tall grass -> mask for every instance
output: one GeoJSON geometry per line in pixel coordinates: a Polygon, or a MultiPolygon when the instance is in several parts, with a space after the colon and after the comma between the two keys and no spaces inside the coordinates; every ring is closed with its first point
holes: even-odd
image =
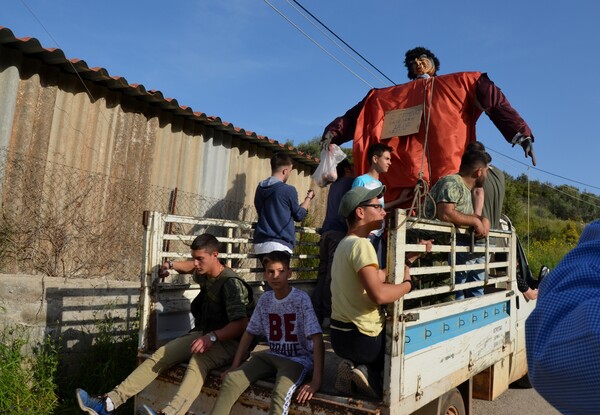
{"type": "Polygon", "coordinates": [[[525,247],[530,267],[535,278],[537,277],[537,273],[542,265],[548,266],[552,271],[565,255],[576,246],[576,241],[570,240],[568,241],[561,238],[552,237],[548,240],[534,240],[530,245],[529,250],[525,247]]]}
{"type": "MultiPolygon", "coordinates": [[[[58,377],[58,388],[61,399],[60,404],[55,413],[57,415],[81,414],[76,402],[74,393],[76,388],[83,388],[91,394],[102,394],[110,391],[130,374],[136,367],[138,336],[137,323],[132,327],[125,327],[122,319],[115,316],[110,309],[94,313],[94,333],[87,329],[88,335],[94,338],[93,344],[88,351],[82,353],[77,365],[77,370],[63,368],[58,377]]],[[[131,400],[114,411],[116,415],[133,413],[133,401],[131,400]]]]}
{"type": "MultiPolygon", "coordinates": [[[[136,367],[137,342],[138,332],[136,323],[131,327],[125,327],[122,319],[105,310],[97,312],[94,316],[93,330],[87,329],[87,335],[94,338],[91,348],[82,353],[76,365],[68,365],[60,345],[62,340],[47,334],[41,341],[31,341],[33,333],[31,328],[19,325],[5,326],[0,330],[0,415],[73,415],[81,413],[77,405],[74,394],[76,388],[81,387],[93,394],[107,392],[124,379],[136,367]]],[[[133,402],[129,402],[116,410],[116,415],[131,414],[133,410],[133,402]]]]}
{"type": "Polygon", "coordinates": [[[5,326],[0,333],[0,414],[15,415],[23,414],[42,415],[52,414],[58,403],[57,387],[55,377],[59,363],[59,348],[57,342],[47,335],[42,341],[30,346],[31,330],[27,327],[15,325],[13,326],[5,326]]]}

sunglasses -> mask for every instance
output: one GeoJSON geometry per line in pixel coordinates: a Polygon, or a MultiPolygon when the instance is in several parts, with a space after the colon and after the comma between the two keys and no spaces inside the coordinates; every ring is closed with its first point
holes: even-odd
{"type": "Polygon", "coordinates": [[[371,207],[375,208],[379,211],[380,211],[384,208],[383,207],[381,204],[377,203],[378,204],[362,204],[357,207],[371,207]]]}

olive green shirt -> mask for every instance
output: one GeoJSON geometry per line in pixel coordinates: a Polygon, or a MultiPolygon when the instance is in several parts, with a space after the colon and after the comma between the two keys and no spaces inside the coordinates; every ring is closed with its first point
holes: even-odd
{"type": "Polygon", "coordinates": [[[436,219],[434,206],[431,199],[434,199],[436,205],[439,203],[454,203],[456,211],[460,212],[467,215],[472,215],[474,212],[471,191],[466,185],[461,176],[457,174],[442,177],[433,187],[430,192],[431,198],[427,198],[425,209],[426,217],[436,219]]]}
{"type": "Polygon", "coordinates": [[[215,278],[211,278],[204,275],[200,275],[194,270],[193,278],[195,282],[199,283],[201,287],[201,291],[193,301],[191,306],[191,310],[195,320],[195,330],[206,332],[219,329],[231,322],[243,318],[248,317],[248,306],[250,302],[250,297],[247,288],[234,271],[228,268],[224,268],[222,272],[215,278]],[[217,280],[222,278],[226,280],[218,292],[213,293],[213,286],[217,280]]]}

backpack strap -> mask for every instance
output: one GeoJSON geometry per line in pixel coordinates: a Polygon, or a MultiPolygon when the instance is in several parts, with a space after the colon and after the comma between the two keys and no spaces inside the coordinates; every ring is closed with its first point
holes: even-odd
{"type": "Polygon", "coordinates": [[[221,300],[224,295],[224,291],[222,289],[226,281],[232,278],[239,280],[244,285],[248,292],[248,305],[246,306],[248,317],[251,315],[255,305],[253,290],[252,288],[246,281],[239,277],[231,276],[220,276],[214,283],[209,290],[206,295],[207,300],[217,304],[221,300]]]}

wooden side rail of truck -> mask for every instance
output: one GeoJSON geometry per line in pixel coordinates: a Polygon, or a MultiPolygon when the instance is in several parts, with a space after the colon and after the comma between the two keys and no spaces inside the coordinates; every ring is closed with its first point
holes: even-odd
{"type": "MultiPolygon", "coordinates": [[[[417,289],[387,307],[386,347],[383,400],[374,401],[355,396],[342,396],[333,388],[339,359],[330,348],[326,332],[325,377],[322,388],[309,403],[301,405],[294,402],[290,414],[471,414],[471,398],[492,400],[506,390],[510,383],[527,375],[524,335],[524,321],[536,303],[527,301],[518,291],[516,283],[516,237],[514,231],[493,231],[484,245],[461,246],[456,242],[459,235],[469,236],[469,231],[449,224],[406,217],[403,210],[396,210],[388,225],[388,283],[399,283],[403,277],[406,252],[423,251],[425,247],[417,243],[415,234],[443,235],[448,244],[434,243],[432,254],[445,260],[411,268],[411,274],[416,281],[437,278],[445,283],[417,289]],[[437,302],[457,289],[484,286],[485,295],[457,301],[437,302]],[[485,281],[454,285],[454,273],[470,269],[484,269],[485,281]],[[455,265],[446,259],[459,253],[473,251],[485,256],[485,264],[455,265]],[[497,243],[489,244],[490,237],[497,243]]],[[[187,217],[148,211],[144,216],[145,240],[141,294],[141,314],[138,361],[144,361],[157,347],[193,328],[188,307],[200,288],[187,276],[173,275],[161,281],[157,271],[166,258],[189,258],[189,243],[201,232],[212,232],[224,245],[222,259],[250,283],[257,299],[263,291],[261,270],[252,254],[252,223],[206,218],[187,217]]],[[[314,289],[318,252],[314,228],[297,228],[298,240],[305,241],[311,233],[313,242],[302,242],[304,254],[295,255],[292,265],[295,276],[313,275],[311,279],[292,279],[291,284],[310,293],[314,289]]],[[[136,404],[147,403],[158,409],[173,396],[183,376],[185,365],[179,365],[166,372],[136,397],[136,404]]],[[[232,412],[238,415],[268,413],[272,382],[265,380],[256,383],[242,395],[232,412]]],[[[219,371],[215,371],[206,381],[202,392],[190,410],[190,414],[209,414],[220,387],[219,371]]]]}

